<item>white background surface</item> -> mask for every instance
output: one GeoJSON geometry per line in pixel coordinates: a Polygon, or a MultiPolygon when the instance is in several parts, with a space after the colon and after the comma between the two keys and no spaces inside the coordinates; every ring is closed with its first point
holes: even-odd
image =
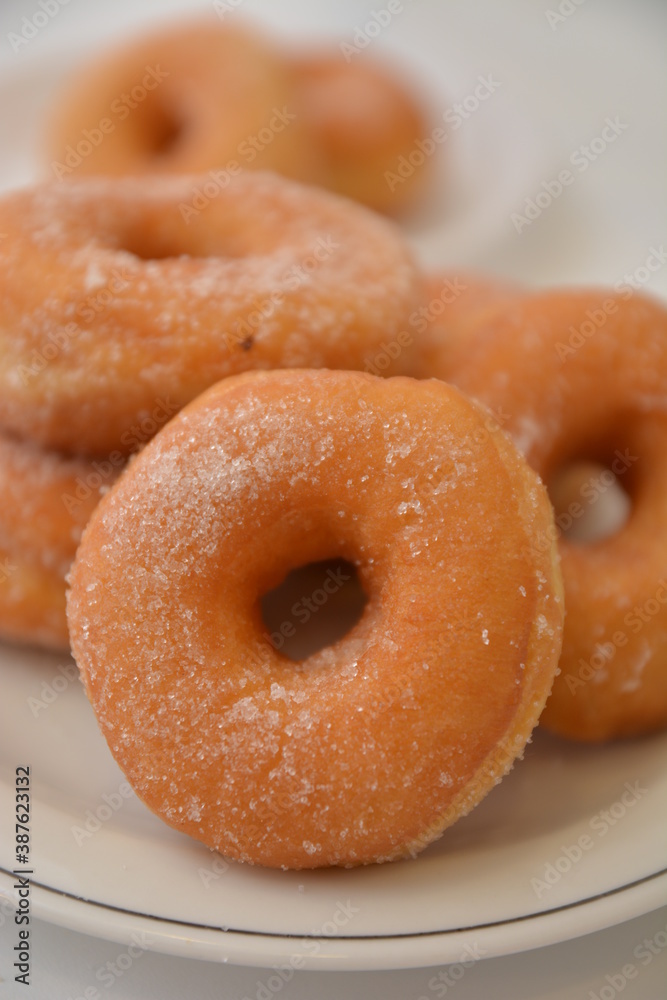
{"type": "MultiPolygon", "coordinates": [[[[532,197],[564,168],[577,148],[598,136],[607,117],[618,117],[628,128],[533,224],[517,235],[508,214],[478,247],[462,242],[460,257],[439,256],[432,240],[417,238],[417,249],[427,263],[471,264],[532,285],[599,281],[609,284],[642,266],[652,250],[666,243],[667,135],[665,131],[667,4],[645,0],[586,0],[552,30],[544,12],[559,5],[532,0],[505,2],[414,0],[368,51],[407,60],[419,81],[455,81],[461,99],[478,74],[492,74],[503,86],[479,114],[497,122],[520,116],[538,142],[539,158],[528,148],[531,172],[522,171],[524,152],[520,145],[510,150],[526,183],[525,198],[532,197]]],[[[635,947],[667,926],[667,909],[567,944],[475,964],[454,987],[432,980],[438,970],[379,973],[299,973],[275,995],[288,998],[337,997],[429,998],[440,996],[558,1000],[598,994],[620,970],[629,961],[640,968],[638,976],[617,992],[629,1000],[658,1000],[666,994],[667,950],[644,967],[632,956],[635,947]]],[[[92,987],[110,998],[253,997],[272,974],[143,953],[122,976],[106,987],[95,974],[109,962],[114,963],[126,949],[37,922],[34,929],[34,984],[29,991],[12,984],[7,959],[7,923],[2,929],[0,997],[28,996],[37,1000],[73,1000],[92,987]]],[[[91,20],[100,42],[171,9],[211,9],[209,3],[157,2],[115,3],[111,0],[71,0],[28,46],[14,54],[6,36],[38,8],[38,2],[3,2],[0,12],[0,69],[23,72],[31,59],[46,59],[56,48],[90,36],[91,20]]],[[[348,38],[382,3],[255,2],[244,0],[232,17],[257,14],[287,37],[305,39],[335,31],[348,38]]],[[[651,277],[646,289],[667,296],[667,264],[651,277]]],[[[492,183],[494,164],[491,156],[486,166],[492,183]]],[[[2,106],[0,116],[7,119],[13,108],[2,106]]],[[[16,122],[17,131],[30,123],[16,122]]],[[[523,196],[514,209],[522,211],[523,196]]]]}

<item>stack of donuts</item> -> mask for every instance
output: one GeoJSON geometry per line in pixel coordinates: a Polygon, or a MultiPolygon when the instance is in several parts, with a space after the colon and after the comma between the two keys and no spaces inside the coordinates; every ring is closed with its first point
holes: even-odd
{"type": "Polygon", "coordinates": [[[129,456],[184,405],[220,379],[250,370],[296,367],[355,368],[361,370],[384,352],[382,344],[396,342],[421,298],[422,283],[405,245],[393,225],[354,204],[273,175],[250,171],[238,177],[193,221],[180,211],[200,182],[200,177],[88,179],[29,187],[5,197],[0,205],[0,224],[7,237],[0,246],[0,424],[5,434],[2,457],[17,519],[46,496],[57,512],[57,531],[39,508],[32,515],[46,530],[31,533],[27,546],[11,521],[0,536],[8,562],[19,566],[7,575],[2,622],[8,636],[68,647],[63,580],[94,502],[115,480],[129,456]],[[37,622],[31,594],[44,599],[44,619],[37,622]],[[31,452],[18,448],[18,439],[28,442],[31,452]]]}
{"type": "MultiPolygon", "coordinates": [[[[396,225],[350,199],[302,182],[316,180],[383,209],[376,179],[388,147],[373,160],[363,143],[344,155],[329,95],[346,91],[357,72],[336,61],[301,61],[290,69],[246,32],[199,29],[195,48],[187,31],[162,35],[99,64],[76,107],[68,97],[53,132],[80,157],[72,136],[140,65],[160,67],[171,83],[87,158],[85,170],[0,197],[0,473],[6,500],[0,520],[0,634],[10,640],[72,650],[102,733],[137,794],[162,820],[236,860],[282,868],[350,866],[413,856],[474,807],[520,758],[538,721],[560,735],[591,741],[646,734],[667,724],[667,545],[665,538],[667,403],[667,311],[652,299],[625,289],[533,292],[467,274],[422,275],[396,225]],[[300,660],[290,660],[268,641],[260,603],[292,570],[333,558],[353,564],[367,600],[360,618],[346,636],[300,660]],[[582,544],[556,519],[547,488],[574,522],[594,479],[575,473],[581,462],[614,474],[630,501],[626,520],[608,537],[582,544]],[[229,151],[262,120],[267,98],[278,106],[300,92],[317,123],[266,145],[263,170],[229,170],[229,151]],[[233,115],[200,86],[200,72],[227,88],[232,73],[249,77],[233,115]],[[225,171],[225,182],[206,195],[207,169],[225,171]]],[[[406,107],[406,133],[412,141],[420,129],[406,107]]]]}

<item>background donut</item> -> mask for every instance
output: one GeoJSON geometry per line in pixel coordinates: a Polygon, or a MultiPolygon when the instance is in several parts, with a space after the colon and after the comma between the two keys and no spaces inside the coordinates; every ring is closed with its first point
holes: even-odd
{"type": "Polygon", "coordinates": [[[414,204],[425,190],[429,175],[427,158],[397,185],[389,183],[385,175],[397,171],[401,157],[409,157],[418,142],[425,138],[428,130],[424,112],[404,84],[384,66],[366,57],[347,62],[340,55],[323,53],[295,59],[293,65],[297,83],[297,93],[303,119],[323,162],[323,183],[333,190],[363,203],[380,212],[399,214],[414,204]]]}
{"type": "Polygon", "coordinates": [[[121,45],[80,69],[56,103],[50,124],[47,146],[50,171],[59,180],[89,175],[191,174],[208,171],[226,172],[249,169],[270,169],[299,180],[316,180],[321,172],[318,154],[300,115],[289,65],[258,31],[206,20],[185,21],[121,45]]]}
{"type": "Polygon", "coordinates": [[[427,132],[426,118],[415,97],[389,69],[367,57],[347,62],[337,50],[304,56],[283,53],[254,29],[204,20],[183,23],[118,46],[78,71],[56,103],[49,126],[47,147],[51,173],[59,180],[90,174],[115,176],[210,171],[212,177],[259,169],[274,170],[289,178],[311,181],[387,213],[399,213],[418,199],[429,171],[423,164],[399,185],[388,184],[385,173],[397,170],[401,157],[408,157],[427,132]]]}
{"type": "Polygon", "coordinates": [[[565,589],[566,615],[561,671],[542,719],[545,726],[568,737],[594,741],[646,733],[667,726],[667,538],[665,520],[667,494],[667,310],[657,301],[638,293],[594,289],[549,291],[527,295],[493,314],[484,315],[475,329],[466,330],[465,347],[444,374],[453,382],[503,415],[503,425],[547,484],[561,479],[573,463],[577,466],[570,520],[584,517],[587,493],[596,501],[605,491],[589,472],[591,459],[602,472],[612,471],[629,497],[627,521],[608,537],[589,542],[561,537],[559,544],[565,589]]]}

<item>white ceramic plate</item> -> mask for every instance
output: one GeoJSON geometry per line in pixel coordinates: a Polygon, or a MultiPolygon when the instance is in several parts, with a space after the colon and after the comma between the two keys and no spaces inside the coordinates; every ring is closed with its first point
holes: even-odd
{"type": "Polygon", "coordinates": [[[5,646],[0,649],[0,682],[4,715],[0,750],[1,904],[12,912],[14,778],[16,766],[31,766],[33,913],[76,930],[128,943],[139,932],[153,950],[253,965],[303,963],[309,967],[349,969],[425,966],[459,961],[467,946],[488,957],[549,944],[611,925],[662,905],[667,897],[667,736],[600,747],[577,746],[538,733],[525,758],[471,815],[457,824],[416,860],[352,870],[280,872],[230,863],[159,821],[134,796],[123,798],[123,776],[110,755],[69,660],[5,646]],[[578,861],[576,844],[588,836],[578,861]]]}

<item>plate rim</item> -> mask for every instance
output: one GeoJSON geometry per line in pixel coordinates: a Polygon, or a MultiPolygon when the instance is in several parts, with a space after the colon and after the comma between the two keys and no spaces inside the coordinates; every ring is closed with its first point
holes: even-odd
{"type": "MultiPolygon", "coordinates": [[[[33,916],[66,929],[123,945],[137,944],[137,935],[151,940],[147,950],[179,957],[258,968],[288,968],[327,971],[376,971],[436,967],[458,962],[471,946],[485,959],[520,953],[556,944],[620,924],[663,907],[667,899],[667,868],[634,882],[548,910],[492,923],[443,931],[435,930],[404,934],[364,936],[289,934],[280,935],[254,931],[219,928],[146,915],[73,895],[35,882],[31,882],[33,916]],[[519,923],[526,932],[519,937],[511,932],[519,923]]],[[[17,876],[3,867],[0,871],[0,894],[11,900],[11,883],[17,876]]]]}

